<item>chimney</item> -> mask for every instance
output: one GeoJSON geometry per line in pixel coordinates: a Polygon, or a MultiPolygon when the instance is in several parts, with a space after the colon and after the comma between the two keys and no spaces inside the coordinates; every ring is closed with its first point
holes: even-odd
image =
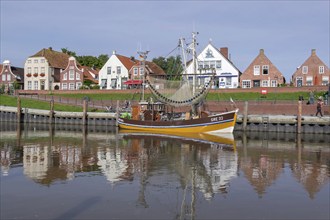
{"type": "Polygon", "coordinates": [[[111,54],[115,55],[116,54],[116,50],[113,50],[113,53],[111,54]]]}
{"type": "Polygon", "coordinates": [[[314,56],[316,55],[316,49],[312,49],[311,51],[311,55],[314,56]]]}
{"type": "Polygon", "coordinates": [[[260,53],[258,54],[263,55],[264,55],[264,49],[260,49],[260,53]]]}
{"type": "Polygon", "coordinates": [[[228,47],[223,47],[221,48],[220,49],[220,53],[227,59],[229,59],[228,54],[228,47]]]}

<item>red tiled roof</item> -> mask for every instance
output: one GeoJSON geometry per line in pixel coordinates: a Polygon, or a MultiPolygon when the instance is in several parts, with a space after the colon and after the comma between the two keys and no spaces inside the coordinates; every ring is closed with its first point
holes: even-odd
{"type": "Polygon", "coordinates": [[[134,61],[130,58],[120,55],[116,54],[117,57],[120,61],[125,66],[127,70],[129,70],[133,67],[131,66],[134,66],[136,63],[135,59],[134,61]]]}

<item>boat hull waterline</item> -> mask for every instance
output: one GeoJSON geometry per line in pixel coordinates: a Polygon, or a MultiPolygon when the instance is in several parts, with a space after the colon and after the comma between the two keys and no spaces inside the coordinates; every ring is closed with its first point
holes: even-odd
{"type": "Polygon", "coordinates": [[[237,114],[237,110],[213,115],[203,118],[199,118],[187,120],[160,121],[146,121],[136,120],[121,118],[118,119],[118,126],[122,129],[136,130],[143,131],[150,131],[172,133],[182,132],[185,133],[208,133],[212,134],[223,133],[232,133],[236,122],[237,114]]]}

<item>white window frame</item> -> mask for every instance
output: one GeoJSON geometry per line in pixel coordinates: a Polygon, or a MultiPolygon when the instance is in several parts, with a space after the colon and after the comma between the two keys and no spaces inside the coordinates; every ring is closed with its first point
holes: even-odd
{"type": "Polygon", "coordinates": [[[302,74],[307,74],[308,72],[308,66],[302,66],[302,74]]]}
{"type": "Polygon", "coordinates": [[[142,67],[140,67],[140,75],[144,75],[144,68],[142,67]]]}
{"type": "Polygon", "coordinates": [[[133,71],[133,75],[136,76],[138,75],[138,68],[134,68],[133,71]]]}
{"type": "Polygon", "coordinates": [[[35,58],[34,63],[38,63],[38,59],[36,59],[35,58]]]}
{"type": "Polygon", "coordinates": [[[242,80],[242,88],[251,88],[251,80],[242,80]]]}
{"type": "Polygon", "coordinates": [[[62,83],[62,90],[67,90],[67,83],[62,83]]]}
{"type": "Polygon", "coordinates": [[[306,79],[306,86],[312,86],[313,84],[313,77],[311,76],[307,76],[306,79]]]}
{"type": "Polygon", "coordinates": [[[76,80],[80,80],[80,73],[78,72],[76,72],[76,80]]]}
{"type": "Polygon", "coordinates": [[[66,71],[63,75],[63,80],[67,80],[67,73],[66,71]]]}
{"type": "Polygon", "coordinates": [[[34,67],[34,73],[38,74],[38,67],[34,67]]]}
{"type": "Polygon", "coordinates": [[[267,80],[262,80],[261,85],[261,87],[269,87],[269,81],[267,80]]]}
{"type": "Polygon", "coordinates": [[[322,85],[329,85],[329,76],[322,76],[322,85]]]}
{"type": "Polygon", "coordinates": [[[34,90],[39,90],[39,86],[38,81],[34,81],[34,85],[33,86],[34,90]]]}
{"type": "Polygon", "coordinates": [[[260,65],[254,65],[254,75],[260,75],[260,65]]]}
{"type": "Polygon", "coordinates": [[[111,73],[111,66],[107,67],[107,75],[110,75],[111,73]]]}
{"type": "Polygon", "coordinates": [[[75,83],[69,83],[69,90],[75,90],[75,83]]]}
{"type": "Polygon", "coordinates": [[[325,69],[324,66],[319,66],[319,74],[324,74],[325,71],[323,70],[325,69]]]}
{"type": "Polygon", "coordinates": [[[271,87],[277,87],[277,80],[271,80],[271,87]]]}
{"type": "Polygon", "coordinates": [[[269,65],[263,65],[262,68],[262,75],[268,75],[269,75],[269,65]],[[264,71],[265,70],[267,70],[267,73],[265,74],[264,71]]]}
{"type": "Polygon", "coordinates": [[[45,63],[45,59],[41,59],[41,63],[45,63]]]}
{"type": "Polygon", "coordinates": [[[117,66],[117,74],[121,74],[121,66],[117,66]]]}
{"type": "Polygon", "coordinates": [[[29,66],[27,70],[29,75],[30,74],[32,73],[32,68],[30,67],[29,66]]]}
{"type": "Polygon", "coordinates": [[[69,80],[74,80],[74,73],[75,73],[73,69],[70,69],[69,72],[69,80]]]}
{"type": "Polygon", "coordinates": [[[32,61],[33,60],[29,59],[28,58],[27,63],[32,63],[32,61]]]}
{"type": "Polygon", "coordinates": [[[32,90],[32,81],[28,81],[27,83],[28,87],[27,88],[28,90],[32,90]]]}
{"type": "Polygon", "coordinates": [[[11,74],[7,74],[7,81],[11,81],[11,74]]]}
{"type": "Polygon", "coordinates": [[[45,73],[45,67],[41,67],[41,73],[45,73]]]}
{"type": "Polygon", "coordinates": [[[76,85],[76,89],[79,90],[82,85],[82,83],[81,82],[77,82],[76,85]]]}

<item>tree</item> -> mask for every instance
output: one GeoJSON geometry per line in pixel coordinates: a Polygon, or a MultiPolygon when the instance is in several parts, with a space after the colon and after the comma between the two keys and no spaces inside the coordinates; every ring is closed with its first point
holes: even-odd
{"type": "Polygon", "coordinates": [[[97,57],[91,56],[78,56],[77,57],[76,52],[71,51],[66,48],[61,48],[62,52],[74,57],[75,57],[78,63],[83,66],[87,66],[95,69],[99,69],[102,68],[109,58],[109,56],[105,54],[102,54],[97,57]]]}
{"type": "Polygon", "coordinates": [[[167,58],[167,59],[161,56],[157,58],[155,58],[151,61],[155,63],[164,70],[167,75],[168,78],[171,79],[181,79],[181,74],[183,70],[181,57],[179,56],[171,56],[167,58]]]}

